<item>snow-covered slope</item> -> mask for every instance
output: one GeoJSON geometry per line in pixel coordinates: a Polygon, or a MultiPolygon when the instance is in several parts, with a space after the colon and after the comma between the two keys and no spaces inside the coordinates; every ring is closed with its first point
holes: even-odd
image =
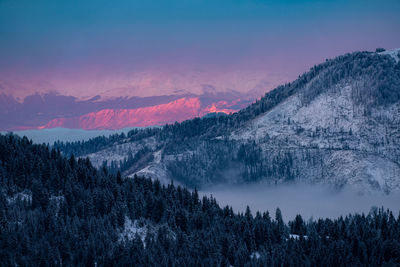
{"type": "MultiPolygon", "coordinates": [[[[301,171],[298,178],[310,182],[320,182],[329,183],[339,187],[348,184],[355,186],[362,191],[377,189],[388,191],[400,189],[400,166],[398,162],[400,153],[400,106],[399,102],[383,107],[372,109],[370,117],[364,116],[364,107],[356,104],[352,100],[352,84],[340,84],[330,91],[320,95],[307,105],[302,104],[301,95],[295,95],[280,104],[275,108],[251,121],[245,127],[233,132],[231,138],[243,142],[253,140],[261,147],[265,157],[272,153],[278,153],[290,149],[301,154],[317,150],[323,159],[322,163],[311,167],[305,164],[304,168],[297,166],[301,171]]],[[[305,163],[299,159],[299,164],[305,163]]]]}

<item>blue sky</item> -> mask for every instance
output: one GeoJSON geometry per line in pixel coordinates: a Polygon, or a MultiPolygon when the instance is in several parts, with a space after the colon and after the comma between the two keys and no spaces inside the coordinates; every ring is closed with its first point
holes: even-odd
{"type": "Polygon", "coordinates": [[[8,84],[16,84],[20,81],[49,78],[49,82],[57,89],[73,88],[70,94],[76,94],[89,83],[93,92],[104,90],[105,86],[103,79],[107,79],[107,87],[120,86],[127,82],[125,77],[137,72],[159,70],[184,72],[199,71],[227,72],[232,71],[277,72],[289,80],[326,58],[357,50],[372,50],[378,47],[392,48],[400,46],[400,0],[361,0],[319,1],[305,0],[301,1],[225,0],[142,0],[119,1],[89,0],[84,1],[16,0],[0,0],[0,79],[8,79],[8,84]]]}

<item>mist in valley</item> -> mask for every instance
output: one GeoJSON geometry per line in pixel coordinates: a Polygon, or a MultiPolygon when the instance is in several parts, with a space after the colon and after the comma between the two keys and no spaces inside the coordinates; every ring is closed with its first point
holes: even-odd
{"type": "Polygon", "coordinates": [[[263,212],[268,210],[271,216],[274,217],[276,208],[280,208],[285,221],[293,220],[298,213],[305,219],[332,218],[332,219],[350,214],[361,213],[368,214],[372,207],[383,207],[392,211],[396,218],[399,214],[400,206],[400,193],[396,192],[389,194],[385,194],[382,192],[368,192],[362,194],[355,190],[349,189],[335,190],[326,186],[297,184],[283,185],[270,185],[259,183],[255,184],[249,184],[228,186],[224,185],[215,186],[202,190],[201,194],[215,197],[220,206],[230,205],[235,212],[244,212],[249,205],[253,215],[258,211],[263,212]]]}

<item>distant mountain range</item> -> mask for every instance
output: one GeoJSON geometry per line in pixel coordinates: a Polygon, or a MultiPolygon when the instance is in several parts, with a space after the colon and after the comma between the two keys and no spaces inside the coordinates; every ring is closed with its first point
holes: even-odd
{"type": "Polygon", "coordinates": [[[160,179],[166,183],[171,179],[191,187],[199,187],[220,183],[264,182],[273,184],[287,182],[324,183],[339,188],[350,185],[362,192],[380,190],[387,192],[400,189],[400,75],[399,50],[380,52],[357,52],[341,56],[313,67],[293,82],[280,86],[249,106],[229,116],[215,116],[190,120],[160,128],[141,131],[136,130],[109,140],[101,138],[101,147],[93,139],[90,143],[70,144],[59,144],[55,145],[66,153],[80,154],[81,157],[89,157],[96,166],[107,164],[116,170],[120,168],[126,177],[138,174],[160,179]]]}
{"type": "Polygon", "coordinates": [[[189,94],[181,94],[145,97],[131,97],[109,98],[103,99],[99,96],[83,100],[70,96],[66,96],[55,93],[35,94],[27,97],[21,102],[8,95],[0,94],[0,130],[19,130],[53,128],[61,127],[74,129],[99,130],[107,129],[112,130],[130,127],[142,127],[177,122],[212,113],[219,112],[230,113],[235,112],[251,103],[255,99],[251,96],[233,91],[219,93],[205,92],[201,95],[189,94]]]}

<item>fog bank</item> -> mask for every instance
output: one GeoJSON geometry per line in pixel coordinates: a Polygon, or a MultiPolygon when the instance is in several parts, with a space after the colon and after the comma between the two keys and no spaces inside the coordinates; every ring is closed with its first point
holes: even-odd
{"type": "Polygon", "coordinates": [[[326,187],[321,186],[301,185],[280,185],[274,186],[262,184],[249,184],[251,185],[229,186],[217,186],[203,190],[201,194],[211,195],[215,197],[220,206],[232,206],[235,212],[244,212],[248,204],[254,216],[256,211],[264,212],[268,210],[273,218],[277,207],[281,209],[284,221],[293,220],[297,214],[301,214],[304,219],[308,219],[312,217],[315,219],[322,218],[336,218],[340,216],[344,216],[350,213],[363,213],[367,214],[373,206],[388,208],[397,216],[400,209],[400,193],[394,193],[387,195],[379,192],[371,193],[366,193],[361,195],[354,191],[348,189],[339,191],[335,191],[326,187]]]}

